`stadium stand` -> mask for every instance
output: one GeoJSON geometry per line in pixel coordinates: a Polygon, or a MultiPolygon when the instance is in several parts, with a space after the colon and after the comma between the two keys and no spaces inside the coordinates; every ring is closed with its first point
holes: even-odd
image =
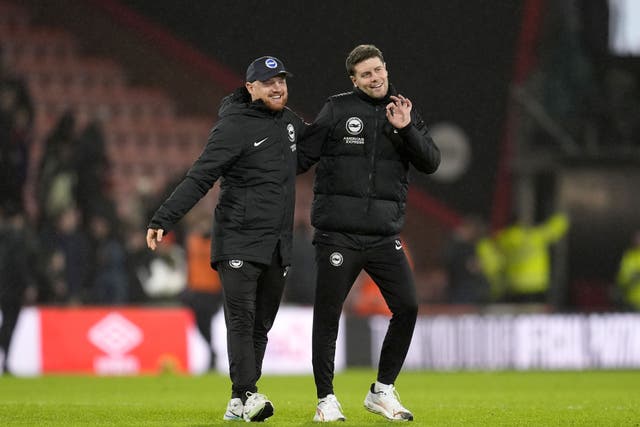
{"type": "MultiPolygon", "coordinates": [[[[177,114],[174,100],[164,89],[132,84],[124,66],[111,57],[90,55],[82,51],[76,35],[64,29],[34,22],[27,6],[1,0],[0,5],[0,50],[4,65],[25,81],[34,104],[35,114],[31,155],[31,169],[38,163],[43,151],[44,140],[64,112],[71,111],[75,115],[77,129],[81,129],[93,120],[103,124],[106,147],[111,166],[111,177],[113,196],[118,205],[127,204],[135,194],[138,180],[151,180],[155,189],[161,190],[174,173],[188,167],[201,151],[211,125],[211,119],[177,114]]],[[[33,184],[27,189],[33,191],[33,184]]]]}

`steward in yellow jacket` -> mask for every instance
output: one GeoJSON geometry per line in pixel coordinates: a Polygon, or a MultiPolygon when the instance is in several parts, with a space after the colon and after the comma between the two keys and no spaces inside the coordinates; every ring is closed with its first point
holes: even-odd
{"type": "Polygon", "coordinates": [[[504,276],[507,300],[515,302],[545,302],[551,279],[551,268],[549,246],[562,238],[568,230],[569,224],[568,216],[562,214],[555,214],[542,224],[535,226],[530,226],[518,223],[510,226],[497,234],[496,239],[497,245],[504,258],[504,276]]]}
{"type": "Polygon", "coordinates": [[[617,278],[618,290],[622,301],[625,306],[634,310],[640,310],[640,232],[637,232],[634,237],[634,245],[625,251],[621,260],[617,278]]]}

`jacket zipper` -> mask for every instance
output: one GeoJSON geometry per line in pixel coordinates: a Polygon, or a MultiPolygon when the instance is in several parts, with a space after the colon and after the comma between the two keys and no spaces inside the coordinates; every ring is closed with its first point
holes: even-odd
{"type": "Polygon", "coordinates": [[[374,183],[375,175],[375,158],[376,154],[378,130],[379,110],[379,106],[376,105],[375,108],[374,122],[373,135],[373,142],[371,151],[370,156],[370,168],[368,176],[368,188],[366,214],[370,212],[371,207],[372,199],[375,195],[374,193],[375,189],[374,183]]]}

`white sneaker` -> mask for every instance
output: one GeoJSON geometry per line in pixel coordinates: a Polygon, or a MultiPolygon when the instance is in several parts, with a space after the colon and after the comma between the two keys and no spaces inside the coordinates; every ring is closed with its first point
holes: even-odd
{"type": "Polygon", "coordinates": [[[314,422],[322,422],[345,421],[345,417],[342,412],[342,408],[335,395],[330,394],[325,397],[321,399],[319,399],[318,404],[316,409],[316,413],[313,419],[314,422]]]}
{"type": "Polygon", "coordinates": [[[262,421],[273,415],[274,409],[271,401],[263,394],[247,392],[247,399],[245,402],[243,410],[243,417],[246,422],[257,422],[262,421]]]}
{"type": "Polygon", "coordinates": [[[413,421],[413,414],[408,410],[402,406],[399,399],[399,395],[392,384],[388,385],[377,386],[378,390],[376,392],[376,384],[372,384],[370,390],[365,398],[364,405],[366,409],[372,412],[383,416],[390,420],[413,421]]]}
{"type": "Polygon", "coordinates": [[[222,420],[231,421],[243,421],[243,410],[244,406],[240,398],[232,398],[229,402],[225,413],[222,420]]]}

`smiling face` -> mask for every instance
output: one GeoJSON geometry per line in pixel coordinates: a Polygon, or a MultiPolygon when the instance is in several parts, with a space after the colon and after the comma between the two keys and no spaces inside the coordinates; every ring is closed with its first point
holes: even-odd
{"type": "Polygon", "coordinates": [[[356,64],[353,68],[353,73],[350,77],[354,85],[372,98],[379,99],[385,97],[388,91],[388,75],[385,64],[379,57],[372,57],[356,64]]]}
{"type": "Polygon", "coordinates": [[[288,92],[286,78],[282,75],[273,77],[268,80],[262,81],[257,80],[253,82],[247,82],[246,87],[250,94],[252,101],[262,100],[268,108],[274,111],[280,111],[286,106],[288,99],[288,92]]]}

